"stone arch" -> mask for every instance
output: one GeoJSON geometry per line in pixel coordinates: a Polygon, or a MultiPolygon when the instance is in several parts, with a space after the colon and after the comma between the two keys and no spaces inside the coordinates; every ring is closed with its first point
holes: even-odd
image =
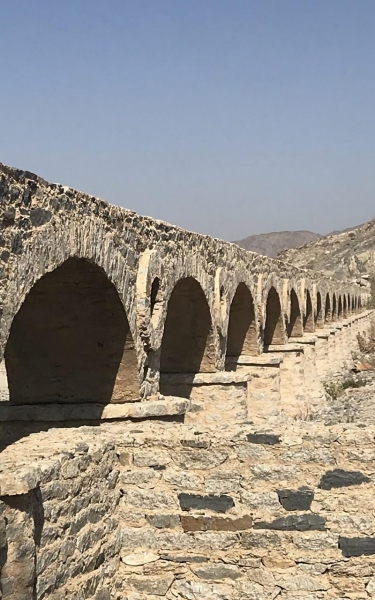
{"type": "Polygon", "coordinates": [[[281,310],[281,304],[279,295],[273,285],[269,290],[266,302],[266,318],[263,336],[264,344],[267,347],[272,345],[283,344],[285,343],[284,327],[281,310]]]}
{"type": "Polygon", "coordinates": [[[311,333],[314,332],[314,317],[311,296],[309,291],[307,288],[306,293],[306,301],[305,312],[303,322],[303,328],[307,333],[311,333]]]}
{"type": "Polygon", "coordinates": [[[325,308],[324,321],[327,323],[331,321],[332,320],[332,316],[331,305],[330,296],[328,292],[327,292],[325,300],[325,308]]]}
{"type": "Polygon", "coordinates": [[[301,315],[298,298],[296,292],[292,287],[290,294],[290,307],[289,320],[287,329],[287,333],[288,337],[300,337],[303,335],[303,331],[301,315]]]}
{"type": "Polygon", "coordinates": [[[160,366],[160,373],[184,373],[215,372],[215,346],[213,337],[211,316],[206,297],[198,281],[192,277],[186,277],[178,281],[173,290],[168,302],[167,313],[161,345],[160,366]]]}
{"type": "Polygon", "coordinates": [[[241,355],[254,355],[259,354],[259,346],[256,326],[255,311],[253,299],[251,292],[242,281],[237,288],[230,307],[227,340],[227,357],[237,357],[241,355]]]}
{"type": "Polygon", "coordinates": [[[316,298],[316,311],[314,317],[316,327],[322,327],[324,323],[323,313],[322,298],[320,291],[317,291],[316,298]]]}
{"type": "Polygon", "coordinates": [[[103,270],[96,263],[80,258],[69,258],[55,269],[42,276],[32,287],[13,320],[5,350],[5,363],[8,377],[10,401],[16,404],[93,402],[102,404],[135,400],[140,397],[137,359],[126,313],[116,289],[103,270]]]}

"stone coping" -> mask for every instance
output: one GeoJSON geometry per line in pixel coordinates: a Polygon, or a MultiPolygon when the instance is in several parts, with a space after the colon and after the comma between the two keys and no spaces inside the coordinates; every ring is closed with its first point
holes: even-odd
{"type": "Polygon", "coordinates": [[[303,352],[304,348],[302,343],[288,343],[284,345],[272,345],[268,347],[268,351],[267,352],[268,354],[284,352],[303,352]]]}
{"type": "Polygon", "coordinates": [[[238,357],[227,357],[226,364],[230,365],[259,366],[279,366],[282,361],[282,357],[277,357],[271,356],[267,353],[260,355],[256,356],[246,355],[242,355],[238,357]]]}
{"type": "Polygon", "coordinates": [[[286,450],[310,441],[317,440],[324,447],[334,442],[350,447],[357,451],[363,444],[375,442],[375,426],[355,423],[343,423],[332,425],[327,425],[320,421],[298,422],[292,419],[287,423],[281,424],[279,418],[275,417],[263,425],[247,423],[230,426],[224,423],[220,426],[188,425],[181,423],[154,421],[144,421],[136,423],[130,421],[116,422],[104,422],[96,427],[91,426],[63,427],[53,427],[46,431],[31,434],[10,445],[0,453],[0,496],[9,496],[23,494],[37,488],[41,481],[49,481],[54,470],[63,462],[72,457],[95,451],[102,453],[104,447],[116,447],[118,453],[122,449],[148,447],[153,444],[161,448],[177,449],[189,453],[197,451],[202,452],[220,447],[223,441],[240,444],[247,441],[248,434],[270,434],[277,439],[271,443],[276,443],[286,450]]]}
{"type": "Polygon", "coordinates": [[[301,337],[290,337],[289,340],[288,344],[315,344],[317,340],[317,337],[315,333],[314,334],[306,335],[305,334],[301,337]]]}
{"type": "Polygon", "coordinates": [[[132,418],[138,419],[171,416],[176,416],[185,414],[189,404],[188,400],[182,398],[172,397],[165,397],[164,399],[153,401],[136,402],[132,403],[103,405],[94,403],[66,404],[13,405],[8,402],[2,402],[0,405],[0,422],[8,421],[60,422],[58,421],[101,420],[123,419],[132,418]]]}
{"type": "Polygon", "coordinates": [[[217,384],[221,385],[240,384],[249,381],[252,377],[251,373],[243,370],[239,371],[221,371],[213,373],[199,373],[195,374],[183,373],[162,373],[160,377],[162,381],[174,384],[210,385],[215,385],[217,384]]]}
{"type": "Polygon", "coordinates": [[[316,334],[315,334],[318,339],[328,339],[330,335],[330,333],[331,332],[322,330],[323,331],[316,332],[316,334]]]}

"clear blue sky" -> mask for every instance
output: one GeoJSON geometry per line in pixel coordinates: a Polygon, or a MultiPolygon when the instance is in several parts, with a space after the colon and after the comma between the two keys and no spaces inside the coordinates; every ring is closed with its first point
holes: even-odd
{"type": "Polygon", "coordinates": [[[138,212],[229,240],[255,233],[287,229],[309,229],[322,233],[360,223],[375,217],[375,2],[371,0],[5,0],[1,1],[0,67],[0,162],[36,172],[47,179],[81,189],[138,212]]]}

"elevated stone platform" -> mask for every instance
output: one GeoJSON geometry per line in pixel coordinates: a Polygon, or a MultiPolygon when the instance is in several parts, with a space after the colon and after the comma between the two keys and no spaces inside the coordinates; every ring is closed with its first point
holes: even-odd
{"type": "Polygon", "coordinates": [[[375,546],[373,513],[375,436],[375,427],[362,428],[351,424],[331,426],[308,422],[257,429],[250,425],[210,429],[171,423],[144,422],[124,424],[108,423],[96,428],[53,429],[21,440],[3,452],[0,470],[0,544],[3,549],[1,584],[4,599],[46,600],[92,598],[182,599],[209,600],[213,598],[278,598],[285,600],[320,598],[371,599],[375,583],[375,546]]]}

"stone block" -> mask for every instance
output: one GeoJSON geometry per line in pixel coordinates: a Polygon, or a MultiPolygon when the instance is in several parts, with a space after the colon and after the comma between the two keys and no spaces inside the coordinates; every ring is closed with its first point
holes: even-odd
{"type": "Polygon", "coordinates": [[[281,504],[285,510],[291,511],[300,510],[300,511],[309,510],[312,502],[314,498],[314,493],[312,489],[306,488],[299,488],[298,490],[294,490],[286,489],[277,490],[278,497],[281,504]]]}
{"type": "Polygon", "coordinates": [[[358,471],[346,471],[342,469],[334,469],[325,473],[322,477],[319,484],[319,488],[325,490],[329,490],[334,488],[338,488],[351,486],[356,485],[360,485],[363,483],[367,483],[371,481],[369,478],[362,473],[358,471]]]}
{"type": "Polygon", "coordinates": [[[200,555],[179,555],[165,554],[161,554],[159,559],[178,563],[202,563],[209,562],[209,559],[207,557],[200,555]]]}
{"type": "Polygon", "coordinates": [[[304,514],[300,515],[291,515],[273,520],[272,522],[265,522],[263,521],[254,523],[254,529],[270,529],[284,531],[309,531],[314,530],[323,531],[326,529],[325,524],[325,519],[319,515],[313,514],[304,514]]]}
{"type": "Polygon", "coordinates": [[[276,533],[272,532],[257,532],[247,532],[241,533],[241,544],[244,548],[249,549],[257,548],[264,549],[272,549],[276,547],[280,547],[283,543],[283,538],[276,533]]]}
{"type": "Polygon", "coordinates": [[[187,471],[197,469],[212,469],[224,463],[228,458],[228,454],[226,451],[215,449],[204,450],[186,449],[172,454],[172,459],[178,467],[187,471]]]}
{"type": "Polygon", "coordinates": [[[353,557],[365,555],[375,555],[375,537],[362,537],[364,538],[356,537],[351,538],[345,537],[339,537],[339,547],[342,552],[343,556],[348,557],[353,557]]]}
{"type": "Polygon", "coordinates": [[[253,525],[252,517],[248,515],[239,518],[211,517],[197,517],[182,515],[180,518],[182,526],[185,532],[194,531],[241,531],[251,529],[253,525]]]}
{"type": "Polygon", "coordinates": [[[230,565],[220,563],[218,564],[206,565],[202,567],[197,568],[193,568],[193,571],[197,577],[201,578],[201,579],[218,581],[224,579],[228,579],[235,580],[239,578],[243,575],[241,571],[238,567],[230,565]]]}
{"type": "Polygon", "coordinates": [[[164,528],[168,529],[178,527],[180,526],[180,519],[178,514],[153,514],[145,516],[149,524],[159,529],[164,529],[164,528]]]}
{"type": "Polygon", "coordinates": [[[254,444],[273,445],[280,444],[281,440],[279,435],[267,433],[262,433],[258,432],[260,433],[251,433],[247,434],[247,438],[248,442],[250,442],[254,444]]]}
{"type": "Polygon", "coordinates": [[[178,496],[180,506],[183,511],[208,509],[217,512],[224,513],[234,507],[234,501],[232,497],[224,494],[222,495],[216,495],[212,494],[206,495],[194,494],[180,493],[178,496]]]}

